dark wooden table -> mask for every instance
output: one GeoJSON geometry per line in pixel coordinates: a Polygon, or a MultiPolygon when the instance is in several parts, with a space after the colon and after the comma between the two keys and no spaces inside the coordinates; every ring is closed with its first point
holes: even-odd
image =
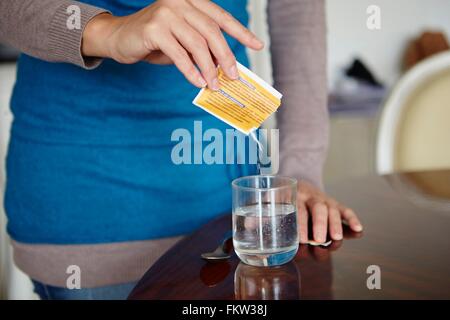
{"type": "Polygon", "coordinates": [[[234,252],[230,260],[218,263],[208,263],[200,258],[200,254],[214,249],[225,232],[231,228],[231,216],[227,215],[209,223],[189,237],[182,240],[173,247],[150,268],[130,295],[130,299],[444,299],[450,299],[450,170],[397,174],[380,177],[376,176],[350,180],[330,186],[328,192],[357,211],[365,228],[363,234],[355,234],[346,229],[344,241],[334,242],[329,248],[323,248],[301,245],[295,260],[279,268],[255,268],[240,263],[234,252]],[[368,267],[374,265],[380,268],[381,289],[368,289],[367,280],[371,274],[367,274],[368,267]]]}

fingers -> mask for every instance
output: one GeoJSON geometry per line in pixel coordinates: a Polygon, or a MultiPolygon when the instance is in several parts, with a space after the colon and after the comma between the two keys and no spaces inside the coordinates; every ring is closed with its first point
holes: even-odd
{"type": "Polygon", "coordinates": [[[361,222],[359,220],[353,210],[350,209],[345,207],[341,207],[340,210],[342,218],[346,221],[351,229],[356,232],[361,232],[363,229],[361,222]]]}
{"type": "Polygon", "coordinates": [[[253,33],[246,28],[237,20],[229,13],[211,1],[207,0],[192,0],[191,2],[197,9],[201,11],[215,21],[219,26],[223,30],[236,39],[244,45],[250,48],[256,50],[261,50],[264,46],[263,42],[256,37],[253,33]]]}
{"type": "Polygon", "coordinates": [[[226,32],[248,47],[255,49],[263,48],[263,43],[237,20],[224,10],[209,0],[184,0],[182,1],[158,1],[132,15],[114,21],[108,46],[108,56],[122,63],[134,63],[141,60],[161,64],[173,62],[189,81],[197,87],[203,87],[207,85],[214,90],[218,90],[220,85],[217,75],[217,62],[222,68],[226,76],[231,79],[237,79],[239,75],[235,56],[223,36],[222,31],[226,32]]]}
{"type": "Polygon", "coordinates": [[[171,27],[171,29],[174,35],[183,46],[184,48],[188,50],[200,69],[204,79],[205,79],[209,88],[213,90],[219,90],[219,83],[217,75],[217,70],[210,52],[208,44],[204,37],[199,33],[196,30],[183,20],[175,17],[171,27]]]}
{"type": "Polygon", "coordinates": [[[297,222],[299,235],[299,239],[300,243],[307,243],[308,239],[308,212],[306,206],[302,202],[298,207],[298,218],[297,222]]]}
{"type": "Polygon", "coordinates": [[[307,201],[307,205],[311,210],[313,226],[313,237],[315,241],[320,242],[325,242],[328,228],[328,209],[325,203],[320,201],[316,199],[312,199],[307,201]]]}
{"type": "Polygon", "coordinates": [[[239,77],[236,59],[222,33],[222,29],[247,46],[254,49],[260,49],[264,45],[254,35],[227,12],[209,0],[190,0],[185,2],[183,6],[174,6],[170,5],[157,7],[151,16],[152,20],[147,29],[150,29],[146,47],[150,52],[156,48],[161,50],[174,62],[176,66],[180,65],[185,69],[179,69],[193,84],[200,87],[206,85],[213,90],[219,90],[220,84],[218,79],[216,61],[222,68],[226,76],[233,80],[239,77]],[[174,43],[173,39],[166,39],[161,33],[167,34],[169,31],[186,52],[182,53],[180,48],[174,43]],[[189,64],[185,54],[190,55],[200,70],[202,78],[192,68],[192,60],[189,64]],[[154,45],[155,39],[162,43],[154,45]],[[190,70],[193,74],[186,74],[190,70]],[[173,60],[172,56],[178,58],[173,60]]]}
{"type": "Polygon", "coordinates": [[[329,232],[331,239],[336,240],[342,240],[343,236],[343,231],[342,226],[341,215],[337,207],[331,206],[329,206],[329,232]]]}
{"type": "Polygon", "coordinates": [[[194,9],[186,13],[185,17],[186,21],[200,33],[206,40],[210,50],[220,66],[221,66],[228,78],[235,80],[239,77],[238,69],[237,69],[235,57],[228,45],[222,33],[218,24],[208,16],[198,10],[194,9]]]}
{"type": "Polygon", "coordinates": [[[346,239],[358,239],[362,237],[363,236],[363,232],[357,232],[353,231],[350,227],[345,224],[343,224],[343,238],[346,239]]]}
{"type": "Polygon", "coordinates": [[[144,59],[150,63],[155,64],[166,65],[173,64],[173,61],[166,55],[161,51],[153,51],[144,58],[144,59]]]}
{"type": "Polygon", "coordinates": [[[158,43],[159,47],[173,62],[186,78],[190,82],[194,85],[200,88],[206,86],[207,84],[200,73],[197,69],[186,51],[172,35],[168,33],[162,37],[165,40],[158,43]]]}

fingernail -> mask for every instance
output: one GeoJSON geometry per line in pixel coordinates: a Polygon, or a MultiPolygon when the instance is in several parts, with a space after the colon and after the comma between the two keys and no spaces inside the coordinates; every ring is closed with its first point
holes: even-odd
{"type": "Polygon", "coordinates": [[[238,70],[236,66],[237,65],[234,65],[230,67],[228,71],[229,72],[229,76],[234,80],[238,78],[239,76],[238,70]]]}
{"type": "Polygon", "coordinates": [[[325,242],[325,238],[323,234],[317,234],[316,238],[318,243],[319,241],[320,243],[325,242]]]}
{"type": "Polygon", "coordinates": [[[207,86],[207,82],[202,78],[204,77],[199,77],[198,80],[199,85],[203,88],[207,86]]]}
{"type": "Polygon", "coordinates": [[[361,225],[357,225],[354,227],[356,232],[361,232],[363,228],[362,227],[361,225]]]}
{"type": "Polygon", "coordinates": [[[255,35],[254,40],[254,42],[261,48],[265,47],[264,46],[264,42],[257,37],[255,35]]]}
{"type": "Polygon", "coordinates": [[[215,91],[218,91],[220,89],[219,80],[216,78],[212,80],[211,89],[215,91]]]}
{"type": "Polygon", "coordinates": [[[335,240],[342,240],[343,237],[342,234],[336,234],[335,236],[335,240]]]}
{"type": "Polygon", "coordinates": [[[306,243],[308,239],[307,239],[303,236],[302,236],[299,234],[298,236],[300,244],[301,243],[306,243]]]}

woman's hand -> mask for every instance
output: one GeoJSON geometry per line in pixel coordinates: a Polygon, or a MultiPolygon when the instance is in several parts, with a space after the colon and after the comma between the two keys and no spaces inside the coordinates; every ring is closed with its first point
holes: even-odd
{"type": "Polygon", "coordinates": [[[177,67],[192,84],[198,87],[208,87],[214,90],[218,90],[219,86],[215,61],[222,67],[226,75],[232,79],[236,79],[238,75],[236,60],[223,35],[222,30],[238,40],[244,45],[252,49],[258,50],[263,47],[263,43],[253,34],[227,12],[209,0],[158,0],[151,5],[134,14],[123,17],[117,17],[107,14],[102,14],[95,17],[88,23],[83,33],[82,52],[84,56],[99,57],[109,57],[121,63],[134,63],[140,61],[147,61],[151,63],[164,64],[174,63],[177,67]]]}
{"type": "Polygon", "coordinates": [[[332,240],[343,240],[343,232],[342,223],[344,222],[349,225],[350,229],[356,232],[362,231],[362,226],[354,211],[339,203],[334,199],[328,196],[312,185],[304,181],[300,181],[298,187],[298,221],[300,237],[300,242],[305,244],[308,240],[308,220],[312,218],[312,233],[314,240],[321,243],[326,241],[328,231],[332,240]]]}

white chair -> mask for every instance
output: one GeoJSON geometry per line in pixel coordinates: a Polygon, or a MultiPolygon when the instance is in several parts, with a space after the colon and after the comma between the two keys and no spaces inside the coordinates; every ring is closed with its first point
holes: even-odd
{"type": "Polygon", "coordinates": [[[406,73],[394,88],[386,101],[379,120],[376,159],[376,169],[379,174],[386,174],[401,171],[418,171],[450,168],[450,50],[431,57],[419,63],[406,73]]]}

